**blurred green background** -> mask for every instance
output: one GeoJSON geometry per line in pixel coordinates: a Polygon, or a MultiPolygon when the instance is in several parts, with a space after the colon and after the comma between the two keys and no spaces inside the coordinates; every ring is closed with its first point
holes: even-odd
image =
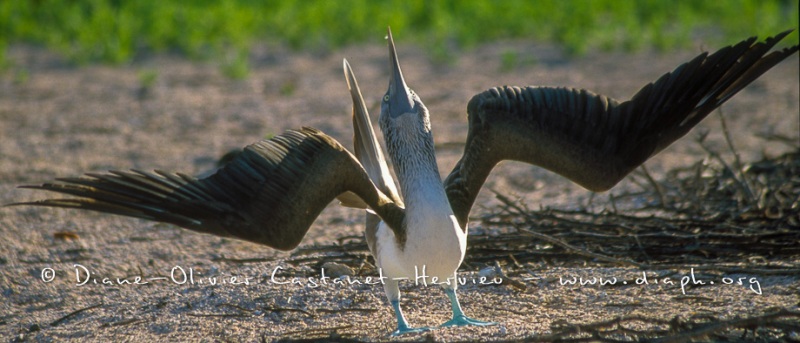
{"type": "MultiPolygon", "coordinates": [[[[165,1],[155,0],[6,0],[0,2],[0,61],[4,61],[8,44],[33,43],[56,51],[75,63],[103,62],[124,63],[153,52],[176,52],[194,59],[222,59],[242,64],[245,69],[251,46],[259,42],[285,44],[293,48],[327,51],[349,44],[382,40],[386,26],[391,26],[399,41],[411,40],[427,49],[434,58],[445,60],[457,52],[487,41],[499,39],[523,39],[560,44],[569,53],[579,55],[595,49],[633,51],[647,48],[662,50],[691,47],[694,38],[701,37],[705,43],[729,44],[752,35],[767,36],[798,26],[798,0],[720,0],[694,1],[640,0],[537,0],[495,1],[473,0],[428,1],[420,0],[376,1],[360,0],[344,1],[320,0],[286,1],[224,0],[165,1]]],[[[796,45],[799,37],[795,31],[786,41],[796,45]]]]}

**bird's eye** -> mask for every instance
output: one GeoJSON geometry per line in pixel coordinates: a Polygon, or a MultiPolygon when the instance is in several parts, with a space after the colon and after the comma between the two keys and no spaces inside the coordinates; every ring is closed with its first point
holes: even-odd
{"type": "Polygon", "coordinates": [[[385,101],[383,102],[388,102],[390,98],[388,94],[386,95],[385,95],[383,99],[385,101]]]}

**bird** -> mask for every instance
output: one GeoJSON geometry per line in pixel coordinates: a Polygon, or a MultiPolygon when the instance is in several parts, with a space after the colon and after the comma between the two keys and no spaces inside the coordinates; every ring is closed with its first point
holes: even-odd
{"type": "MultiPolygon", "coordinates": [[[[468,130],[463,155],[443,181],[437,166],[429,112],[419,96],[405,82],[390,29],[387,34],[390,74],[388,88],[382,99],[378,122],[397,181],[396,185],[376,137],[356,78],[347,60],[343,61],[344,74],[353,101],[354,155],[332,137],[315,128],[303,127],[248,145],[237,157],[208,177],[196,178],[186,174],[161,171],[115,170],[20,187],[61,193],[76,196],[8,204],[59,207],[97,211],[169,223],[194,231],[253,242],[284,251],[298,246],[318,214],[336,198],[344,205],[366,210],[365,238],[379,268],[387,277],[382,286],[398,320],[394,335],[426,331],[431,327],[410,327],[401,309],[398,282],[418,273],[453,281],[465,254],[469,215],[477,194],[495,165],[504,160],[521,161],[551,170],[589,190],[599,192],[610,189],[633,170],[683,136],[710,113],[771,68],[799,50],[797,45],[769,52],[791,29],[759,42],[755,36],[712,53],[704,52],[641,88],[629,101],[619,101],[584,89],[530,86],[525,87],[505,86],[491,88],[472,97],[467,104],[468,130]]],[[[495,325],[465,315],[456,294],[457,282],[443,282],[442,288],[449,299],[453,317],[440,326],[495,325]]]]}

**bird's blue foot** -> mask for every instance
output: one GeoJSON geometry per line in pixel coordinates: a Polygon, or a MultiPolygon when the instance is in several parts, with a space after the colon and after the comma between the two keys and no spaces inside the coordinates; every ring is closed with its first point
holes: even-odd
{"type": "Polygon", "coordinates": [[[455,316],[450,320],[440,325],[441,327],[458,326],[465,326],[469,325],[476,326],[489,326],[498,324],[494,322],[489,322],[477,320],[463,315],[458,315],[460,316],[455,316]]]}
{"type": "Polygon", "coordinates": [[[498,323],[491,322],[487,322],[478,320],[468,317],[464,314],[462,310],[454,289],[446,288],[445,287],[445,291],[450,300],[453,313],[453,318],[440,326],[440,327],[459,326],[473,325],[474,326],[486,326],[495,325],[498,323]]]}
{"type": "Polygon", "coordinates": [[[423,327],[413,328],[409,327],[407,322],[402,312],[399,304],[399,300],[392,300],[391,303],[395,311],[397,319],[398,325],[396,331],[392,332],[391,336],[397,336],[405,334],[414,333],[418,333],[428,331],[432,328],[427,327],[423,327]]]}
{"type": "Polygon", "coordinates": [[[407,326],[398,326],[397,330],[391,333],[391,336],[398,336],[406,334],[418,333],[425,332],[431,330],[431,328],[427,327],[423,327],[411,328],[407,326]]]}

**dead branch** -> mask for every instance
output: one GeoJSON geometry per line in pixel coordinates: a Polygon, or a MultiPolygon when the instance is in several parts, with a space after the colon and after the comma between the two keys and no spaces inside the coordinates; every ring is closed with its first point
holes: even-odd
{"type": "Polygon", "coordinates": [[[52,322],[51,322],[50,326],[54,326],[53,327],[57,326],[75,316],[86,311],[103,306],[103,303],[97,303],[99,304],[92,305],[72,312],[52,322]]]}

